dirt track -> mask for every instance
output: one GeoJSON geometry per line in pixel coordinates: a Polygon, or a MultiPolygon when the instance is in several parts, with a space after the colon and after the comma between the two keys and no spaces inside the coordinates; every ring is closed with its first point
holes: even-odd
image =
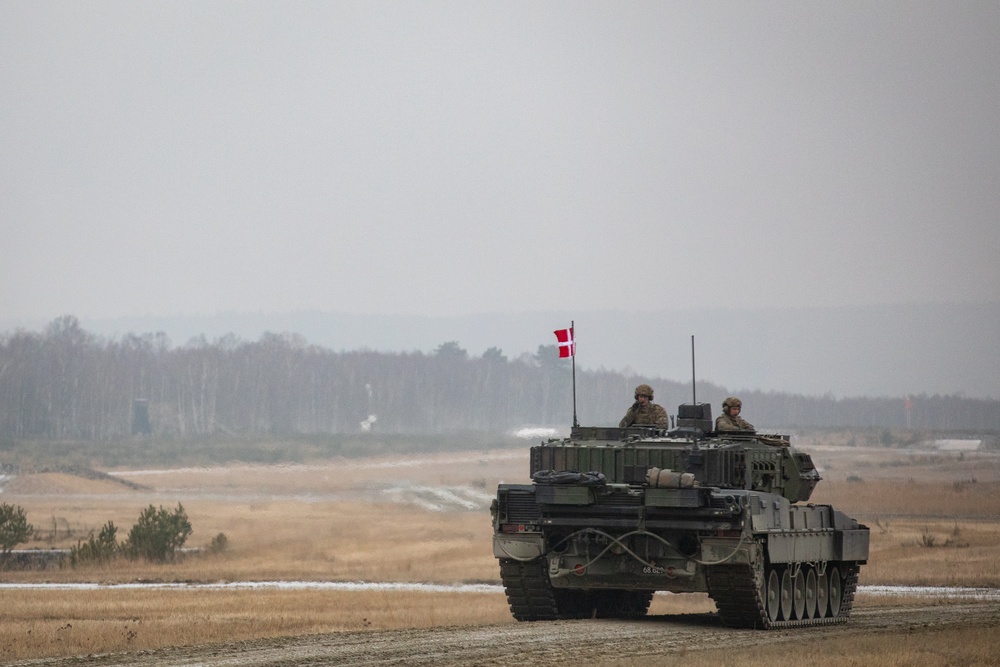
{"type": "Polygon", "coordinates": [[[232,644],[175,648],[144,652],[35,661],[20,664],[42,667],[83,666],[107,667],[218,666],[282,667],[296,665],[429,665],[442,666],[536,664],[595,664],[625,658],[637,658],[726,647],[743,649],[755,645],[807,641],[811,638],[904,632],[908,630],[956,624],[1000,626],[1000,608],[994,601],[958,605],[857,609],[847,625],[772,632],[727,629],[719,625],[715,615],[660,616],[638,621],[572,621],[418,630],[349,633],[254,641],[232,644]]]}

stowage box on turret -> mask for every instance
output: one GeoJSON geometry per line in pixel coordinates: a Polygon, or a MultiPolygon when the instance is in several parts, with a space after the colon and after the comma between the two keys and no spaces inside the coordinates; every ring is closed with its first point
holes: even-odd
{"type": "Polygon", "coordinates": [[[729,626],[768,629],[845,622],[850,613],[860,566],[868,561],[869,529],[831,506],[806,503],[820,478],[809,455],[792,448],[787,436],[739,432],[713,433],[709,404],[680,405],[676,429],[575,427],[568,439],[553,439],[531,448],[532,484],[500,484],[492,509],[494,531],[493,548],[513,616],[520,621],[584,618],[633,618],[645,615],[654,591],[707,592],[715,602],[722,621],[729,626]]]}

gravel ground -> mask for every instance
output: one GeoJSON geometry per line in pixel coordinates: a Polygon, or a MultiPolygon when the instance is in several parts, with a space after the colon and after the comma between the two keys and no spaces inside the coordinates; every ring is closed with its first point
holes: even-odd
{"type": "Polygon", "coordinates": [[[846,625],[769,632],[722,628],[712,614],[652,617],[639,621],[569,621],[374,632],[358,632],[165,649],[153,651],[30,661],[14,664],[38,667],[98,666],[103,667],[187,667],[200,666],[283,667],[313,665],[393,665],[451,667],[471,665],[496,666],[543,664],[547,665],[594,664],[626,658],[642,658],[694,652],[723,646],[740,650],[783,642],[806,642],[819,637],[841,637],[846,640],[869,634],[896,633],[955,624],[1000,625],[1000,606],[993,600],[958,605],[890,607],[856,610],[846,625]]]}

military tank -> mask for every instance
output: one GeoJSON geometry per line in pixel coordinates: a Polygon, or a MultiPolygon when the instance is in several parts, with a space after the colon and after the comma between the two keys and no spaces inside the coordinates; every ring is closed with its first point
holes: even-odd
{"type": "Polygon", "coordinates": [[[493,547],[512,614],[519,622],[587,618],[637,618],[645,615],[655,591],[709,593],[724,624],[734,627],[769,629],[844,623],[850,615],[860,567],[868,561],[869,528],[831,506],[807,503],[820,477],[809,455],[792,447],[788,436],[747,431],[715,432],[709,404],[693,403],[679,406],[674,427],[573,427],[569,438],[548,440],[530,449],[531,484],[500,484],[491,509],[494,530],[493,547]]]}

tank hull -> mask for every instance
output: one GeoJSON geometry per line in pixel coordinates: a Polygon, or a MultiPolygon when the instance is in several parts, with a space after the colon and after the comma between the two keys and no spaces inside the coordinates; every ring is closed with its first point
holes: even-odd
{"type": "Polygon", "coordinates": [[[532,449],[533,484],[500,484],[493,508],[493,549],[514,618],[525,621],[590,617],[633,617],[644,614],[654,591],[706,592],[715,600],[721,620],[730,626],[767,629],[844,622],[850,614],[858,573],[868,557],[868,528],[830,506],[792,502],[819,480],[813,469],[800,476],[805,481],[789,483],[785,462],[794,461],[795,452],[715,439],[708,442],[657,434],[651,438],[583,440],[572,439],[545,444],[532,449]],[[591,475],[579,480],[570,475],[540,475],[584,461],[591,475]],[[652,463],[674,467],[669,476],[652,463]]]}

